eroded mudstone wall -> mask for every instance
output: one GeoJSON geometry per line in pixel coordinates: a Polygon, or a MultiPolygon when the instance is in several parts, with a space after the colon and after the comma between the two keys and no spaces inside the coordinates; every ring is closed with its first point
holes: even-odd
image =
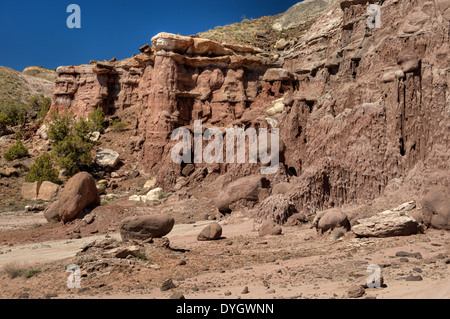
{"type": "MultiPolygon", "coordinates": [[[[298,210],[312,212],[349,203],[361,203],[382,195],[391,180],[401,178],[412,189],[420,191],[437,182],[449,184],[450,155],[449,32],[450,5],[448,1],[402,0],[373,1],[345,0],[335,2],[290,49],[277,58],[266,52],[247,46],[219,43],[209,40],[162,33],[152,38],[152,45],[142,46],[140,54],[121,61],[98,62],[76,67],[61,67],[53,100],[53,109],[70,108],[77,116],[84,116],[98,105],[111,115],[132,106],[137,107],[137,124],[135,133],[142,141],[139,163],[142,170],[158,177],[159,184],[167,189],[194,181],[181,176],[185,166],[172,163],[170,153],[175,141],[170,140],[171,133],[178,127],[192,128],[194,120],[202,120],[205,127],[216,127],[224,131],[228,127],[280,127],[280,136],[285,146],[284,158],[274,182],[288,179],[295,186],[290,194],[298,210]],[[381,28],[369,28],[367,22],[367,6],[377,3],[380,7],[381,28]]],[[[216,165],[196,164],[193,169],[196,183],[213,174],[227,174],[227,181],[257,172],[257,165],[220,164],[216,165]]]]}

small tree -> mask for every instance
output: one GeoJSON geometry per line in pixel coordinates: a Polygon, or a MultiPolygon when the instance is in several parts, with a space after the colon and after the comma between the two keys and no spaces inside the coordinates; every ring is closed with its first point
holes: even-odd
{"type": "Polygon", "coordinates": [[[17,140],[15,145],[11,147],[5,152],[4,156],[5,160],[10,161],[11,161],[22,158],[28,156],[28,149],[24,146],[20,140],[17,140]]]}
{"type": "Polygon", "coordinates": [[[26,182],[37,182],[41,183],[45,181],[49,181],[55,183],[60,183],[58,171],[53,167],[52,159],[49,153],[45,153],[36,159],[35,163],[31,166],[29,172],[26,174],[25,179],[26,182]]]}
{"type": "Polygon", "coordinates": [[[61,115],[55,112],[51,113],[51,121],[48,126],[48,137],[51,143],[55,145],[64,140],[65,137],[69,135],[71,131],[71,127],[73,123],[73,114],[66,112],[61,115]]]}
{"type": "Polygon", "coordinates": [[[102,133],[104,132],[106,126],[105,115],[101,108],[99,107],[92,112],[88,115],[88,120],[90,127],[91,132],[97,132],[95,131],[102,133]]]}

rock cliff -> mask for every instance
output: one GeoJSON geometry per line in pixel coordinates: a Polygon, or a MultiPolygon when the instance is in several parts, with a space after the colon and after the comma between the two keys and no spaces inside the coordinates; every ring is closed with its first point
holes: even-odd
{"type": "Polygon", "coordinates": [[[344,0],[335,2],[321,1],[326,9],[301,38],[292,39],[296,43],[277,56],[248,45],[223,43],[196,37],[186,37],[163,33],[157,35],[134,56],[126,60],[103,62],[93,61],[88,65],[59,67],[52,105],[53,110],[71,109],[76,116],[86,116],[95,106],[101,106],[107,114],[120,116],[122,111],[132,107],[136,118],[134,133],[140,145],[139,166],[143,172],[157,176],[159,185],[169,189],[227,173],[227,182],[257,172],[259,165],[223,164],[196,164],[190,179],[181,175],[185,165],[174,164],[169,157],[175,142],[170,139],[173,130],[180,127],[192,128],[195,120],[202,120],[205,127],[216,127],[223,131],[229,127],[278,128],[285,147],[280,172],[268,178],[273,182],[289,180],[294,186],[288,193],[297,209],[309,213],[350,203],[361,203],[383,195],[387,188],[391,190],[393,181],[401,180],[400,187],[423,194],[430,185],[438,183],[449,185],[450,154],[449,33],[450,1],[400,0],[375,1],[369,0],[344,0]],[[368,9],[369,4],[379,4],[381,27],[370,28],[368,9]]]}

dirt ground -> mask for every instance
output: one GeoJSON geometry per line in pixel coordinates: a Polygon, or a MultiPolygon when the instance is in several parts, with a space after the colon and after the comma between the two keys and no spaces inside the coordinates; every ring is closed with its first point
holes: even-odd
{"type": "Polygon", "coordinates": [[[353,285],[364,285],[371,274],[368,270],[369,265],[379,265],[385,286],[378,288],[367,288],[359,298],[433,298],[450,299],[450,233],[431,229],[422,234],[404,237],[374,238],[355,238],[351,232],[337,239],[329,235],[319,235],[307,223],[300,226],[283,227],[283,236],[259,237],[253,226],[253,220],[239,214],[232,214],[220,219],[224,236],[218,241],[198,242],[195,237],[210,221],[206,220],[187,223],[177,223],[171,233],[167,235],[170,244],[161,239],[142,245],[146,258],[109,258],[105,254],[108,250],[93,250],[81,251],[87,244],[106,240],[121,245],[120,234],[116,231],[70,239],[63,236],[65,226],[58,224],[48,224],[42,214],[17,214],[0,214],[0,298],[113,299],[168,299],[176,292],[183,294],[186,299],[270,299],[274,298],[323,299],[350,298],[347,292],[353,285]],[[81,288],[68,289],[66,280],[70,274],[65,269],[70,264],[78,264],[81,270],[81,288]],[[32,276],[19,276],[11,278],[12,269],[36,270],[32,276]],[[170,277],[176,287],[166,291],[161,290],[162,283],[170,277]],[[42,241],[45,233],[53,233],[52,240],[42,241]]]}

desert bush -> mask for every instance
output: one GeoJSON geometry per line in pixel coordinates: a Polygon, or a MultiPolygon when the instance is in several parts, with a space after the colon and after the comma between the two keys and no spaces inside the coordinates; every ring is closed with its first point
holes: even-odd
{"type": "Polygon", "coordinates": [[[92,112],[88,115],[88,120],[90,127],[90,131],[93,132],[97,132],[95,131],[102,133],[104,132],[106,126],[106,122],[105,115],[101,108],[99,107],[92,112]]]}
{"type": "Polygon", "coordinates": [[[128,123],[124,123],[119,121],[113,121],[112,126],[113,131],[119,132],[125,130],[128,126],[129,125],[128,123]]]}
{"type": "Polygon", "coordinates": [[[26,182],[37,182],[41,183],[45,181],[49,181],[53,183],[60,183],[58,171],[54,168],[50,154],[45,153],[36,159],[35,163],[31,166],[28,173],[26,174],[25,179],[26,182]]]}
{"type": "Polygon", "coordinates": [[[55,162],[60,168],[65,169],[68,176],[72,176],[79,172],[81,168],[86,168],[90,166],[92,162],[92,158],[91,151],[93,147],[93,143],[85,140],[84,137],[76,136],[72,135],[68,135],[64,140],[55,145],[52,152],[55,158],[55,162]]]}
{"type": "Polygon", "coordinates": [[[27,110],[26,106],[22,103],[18,101],[11,100],[1,105],[0,104],[0,109],[1,119],[2,125],[9,126],[14,126],[25,123],[24,122],[27,114],[27,110]]]}
{"type": "Polygon", "coordinates": [[[10,161],[11,161],[22,158],[28,156],[28,149],[24,146],[20,140],[17,140],[15,145],[11,147],[5,152],[4,156],[5,160],[10,161]]]}
{"type": "Polygon", "coordinates": [[[12,279],[19,277],[23,277],[27,279],[28,279],[36,275],[42,271],[39,269],[28,268],[24,268],[13,263],[11,263],[4,266],[4,270],[8,276],[12,279]]]}
{"type": "Polygon", "coordinates": [[[44,120],[51,106],[51,99],[48,97],[39,96],[35,96],[29,99],[29,109],[32,111],[37,112],[37,116],[36,116],[38,121],[41,122],[44,120]]]}
{"type": "Polygon", "coordinates": [[[50,116],[51,120],[48,125],[48,129],[47,133],[50,143],[55,145],[64,140],[65,137],[70,133],[73,120],[73,114],[68,112],[63,113],[65,114],[60,114],[53,112],[50,116]]]}

